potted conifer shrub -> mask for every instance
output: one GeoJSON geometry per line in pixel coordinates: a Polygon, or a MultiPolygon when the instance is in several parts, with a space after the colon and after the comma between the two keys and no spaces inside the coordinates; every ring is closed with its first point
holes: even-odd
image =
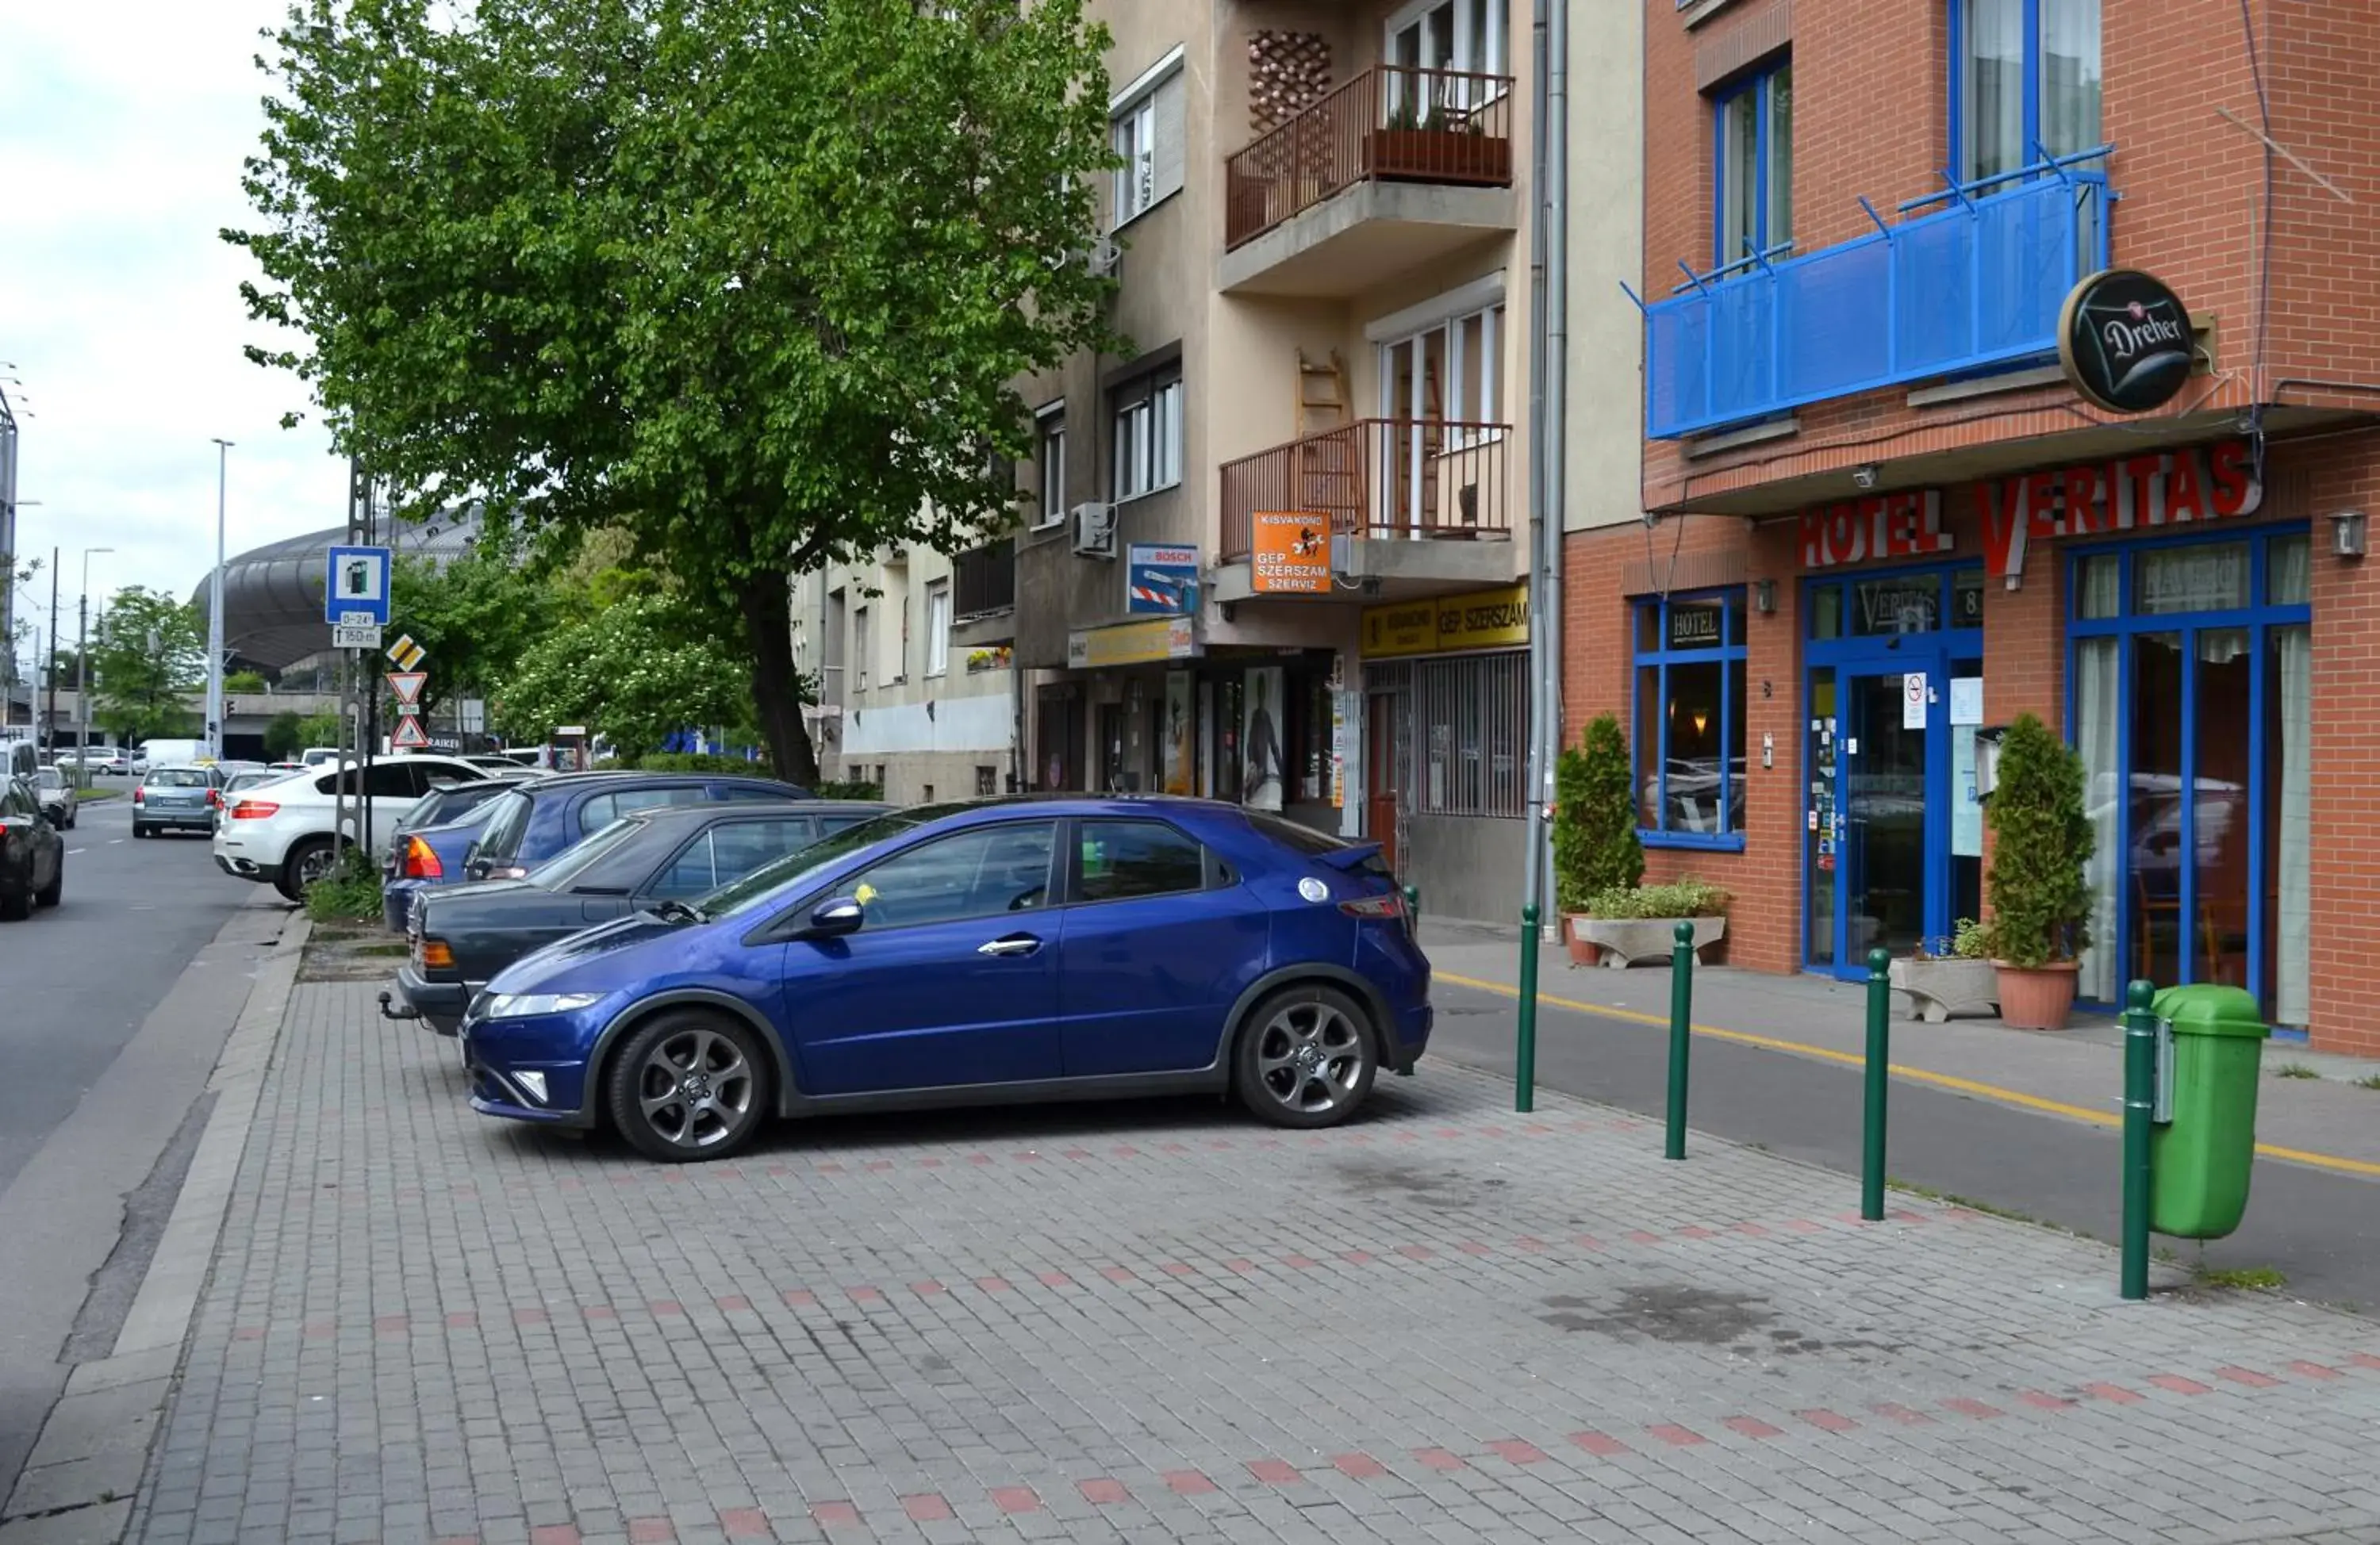
{"type": "Polygon", "coordinates": [[[1602,892],[1636,887],[1644,873],[1644,853],[1638,836],[1627,744],[1616,716],[1606,713],[1588,723],[1577,745],[1561,751],[1556,766],[1556,803],[1551,838],[1557,906],[1564,920],[1564,934],[1574,964],[1594,964],[1596,951],[1581,934],[1590,899],[1602,892]]]}
{"type": "Polygon", "coordinates": [[[2014,721],[2000,742],[1996,785],[1985,804],[1985,819],[1995,838],[1985,891],[1991,913],[1987,925],[2003,1021],[2019,1028],[2058,1030],[2066,1026],[2075,994],[2079,955],[2088,945],[2092,897],[2083,875],[2095,841],[2084,807],[2085,770],[2079,754],[2030,713],[2014,721]]]}

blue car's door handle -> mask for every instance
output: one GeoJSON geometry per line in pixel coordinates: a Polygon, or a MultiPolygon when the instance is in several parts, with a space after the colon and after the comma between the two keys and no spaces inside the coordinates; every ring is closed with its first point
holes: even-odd
{"type": "Polygon", "coordinates": [[[1014,957],[1031,956],[1041,948],[1042,942],[1038,937],[1028,934],[1014,934],[986,943],[978,948],[978,954],[998,957],[1014,957]]]}

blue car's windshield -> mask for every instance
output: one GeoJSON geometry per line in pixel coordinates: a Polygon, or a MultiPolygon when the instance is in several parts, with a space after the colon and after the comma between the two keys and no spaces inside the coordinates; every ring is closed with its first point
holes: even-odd
{"type": "Polygon", "coordinates": [[[902,833],[927,820],[947,813],[953,807],[945,805],[890,813],[849,827],[774,861],[697,899],[695,906],[712,918],[778,899],[780,892],[795,890],[808,875],[871,845],[902,833]]]}

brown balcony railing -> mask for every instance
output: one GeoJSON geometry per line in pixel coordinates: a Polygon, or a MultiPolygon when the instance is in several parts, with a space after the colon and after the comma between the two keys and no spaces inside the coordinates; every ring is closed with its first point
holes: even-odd
{"type": "Polygon", "coordinates": [[[1380,65],[1357,75],[1281,126],[1226,159],[1226,247],[1235,247],[1357,182],[1374,179],[1505,187],[1512,181],[1512,103],[1513,78],[1380,65]]]}
{"type": "Polygon", "coordinates": [[[1014,609],[1015,595],[1014,540],[1005,539],[959,554],[953,561],[953,619],[962,620],[1014,609]]]}
{"type": "Polygon", "coordinates": [[[1228,560],[1245,558],[1252,549],[1255,513],[1293,510],[1328,516],[1333,535],[1383,537],[1468,538],[1511,531],[1509,426],[1494,423],[1434,420],[1366,419],[1305,437],[1220,466],[1222,557],[1228,560]]]}

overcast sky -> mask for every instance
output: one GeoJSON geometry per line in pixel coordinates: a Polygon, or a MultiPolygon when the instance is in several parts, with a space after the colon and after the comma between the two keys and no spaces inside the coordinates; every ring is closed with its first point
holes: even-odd
{"type": "MultiPolygon", "coordinates": [[[[229,439],[227,540],[229,552],[345,521],[345,472],[318,425],[279,428],[283,412],[310,406],[295,378],[249,364],[239,348],[273,335],[246,320],[237,285],[253,271],[244,253],[218,240],[220,228],[248,223],[240,163],[257,143],[265,78],[253,66],[261,29],[281,19],[284,0],[133,0],[112,7],[42,0],[0,0],[0,355],[32,416],[21,422],[19,493],[19,550],[29,559],[62,549],[61,629],[70,642],[84,547],[115,548],[89,561],[94,598],[133,583],[189,595],[213,561],[218,437],[229,439]]],[[[44,573],[28,613],[47,632],[48,581],[44,573]]]]}

